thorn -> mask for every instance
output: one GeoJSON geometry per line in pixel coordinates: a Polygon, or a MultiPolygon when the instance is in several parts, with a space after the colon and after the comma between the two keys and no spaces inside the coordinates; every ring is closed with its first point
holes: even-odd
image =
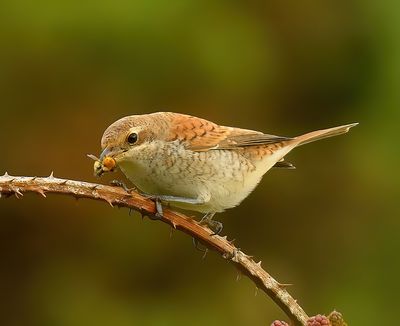
{"type": "Polygon", "coordinates": [[[173,221],[171,221],[172,225],[173,228],[176,229],[177,229],[177,224],[173,221]]]}
{"type": "Polygon", "coordinates": [[[288,287],[293,285],[294,284],[286,283],[281,283],[277,282],[278,287],[284,289],[288,287]]]}
{"type": "Polygon", "coordinates": [[[105,199],[105,201],[107,201],[109,205],[113,208],[114,208],[114,206],[111,199],[105,199]]]}
{"type": "Polygon", "coordinates": [[[258,294],[259,289],[260,288],[256,287],[255,292],[255,296],[259,295],[258,294]]]}
{"type": "Polygon", "coordinates": [[[66,185],[68,181],[69,180],[64,180],[60,182],[59,185],[66,185]]]}
{"type": "Polygon", "coordinates": [[[230,253],[226,252],[222,254],[222,257],[225,259],[230,259],[232,255],[230,253]]]}
{"type": "Polygon", "coordinates": [[[3,176],[4,177],[9,177],[10,176],[7,171],[6,171],[3,176]]]}
{"type": "Polygon", "coordinates": [[[245,254],[245,257],[249,259],[252,259],[253,257],[253,256],[245,254]]]}
{"type": "Polygon", "coordinates": [[[55,178],[54,177],[54,175],[53,171],[52,171],[48,178],[51,179],[55,178]]]}
{"type": "Polygon", "coordinates": [[[36,180],[37,178],[37,176],[33,176],[35,177],[32,177],[30,181],[31,181],[31,182],[36,180]]]}
{"type": "Polygon", "coordinates": [[[233,239],[229,241],[228,239],[229,244],[233,245],[236,240],[237,239],[233,239]]]}
{"type": "Polygon", "coordinates": [[[23,194],[20,190],[20,188],[17,188],[15,192],[17,194],[22,197],[23,195],[23,194]]]}
{"type": "Polygon", "coordinates": [[[226,235],[221,238],[226,241],[227,241],[227,236],[226,235]]]}
{"type": "Polygon", "coordinates": [[[257,263],[255,264],[258,265],[260,267],[261,267],[262,261],[261,260],[257,263]]]}
{"type": "Polygon", "coordinates": [[[45,198],[47,197],[44,190],[42,189],[38,189],[37,192],[45,198]]]}
{"type": "Polygon", "coordinates": [[[15,188],[13,187],[11,188],[14,193],[15,197],[18,199],[23,196],[23,194],[20,190],[20,188],[16,187],[15,188]]]}
{"type": "Polygon", "coordinates": [[[97,189],[97,188],[100,186],[96,184],[96,185],[90,187],[90,188],[92,191],[97,189]]]}
{"type": "Polygon", "coordinates": [[[7,182],[11,183],[17,178],[12,178],[12,179],[7,182]]]}
{"type": "Polygon", "coordinates": [[[231,260],[235,262],[239,262],[240,260],[240,255],[244,255],[243,254],[240,250],[240,248],[235,248],[233,251],[232,255],[231,260]]]}

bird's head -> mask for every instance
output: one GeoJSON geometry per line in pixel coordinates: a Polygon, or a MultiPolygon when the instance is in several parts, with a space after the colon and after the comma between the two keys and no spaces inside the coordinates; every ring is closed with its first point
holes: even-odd
{"type": "Polygon", "coordinates": [[[100,176],[105,172],[113,171],[118,165],[128,160],[132,162],[153,140],[162,138],[166,131],[166,121],[159,112],[155,114],[127,116],[116,121],[109,126],[105,131],[101,140],[101,146],[102,150],[99,159],[93,156],[89,156],[95,159],[94,168],[94,172],[96,176],[100,176]]]}

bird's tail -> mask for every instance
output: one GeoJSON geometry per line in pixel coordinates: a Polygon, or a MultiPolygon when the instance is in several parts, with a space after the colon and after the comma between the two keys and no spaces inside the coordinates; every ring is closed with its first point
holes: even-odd
{"type": "Polygon", "coordinates": [[[349,129],[359,124],[357,123],[351,123],[353,124],[349,124],[331,128],[322,130],[315,131],[296,137],[295,136],[296,143],[297,141],[297,146],[299,146],[312,142],[322,139],[339,135],[347,133],[349,129]]]}

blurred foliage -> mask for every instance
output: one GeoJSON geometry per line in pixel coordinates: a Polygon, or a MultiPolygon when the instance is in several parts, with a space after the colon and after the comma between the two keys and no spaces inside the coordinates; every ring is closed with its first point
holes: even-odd
{"type": "MultiPolygon", "coordinates": [[[[295,284],[290,290],[309,314],[327,313],[335,308],[343,313],[350,325],[373,325],[392,324],[397,318],[399,259],[399,151],[397,132],[400,120],[400,22],[398,2],[385,0],[321,1],[204,1],[189,0],[167,1],[47,1],[5,0],[0,5],[0,90],[1,152],[0,171],[18,175],[48,175],[53,169],[56,176],[96,181],[92,175],[92,162],[85,157],[86,153],[98,153],[102,132],[112,122],[121,116],[167,110],[192,114],[225,124],[291,136],[310,130],[357,121],[361,124],[348,135],[306,146],[290,154],[287,159],[298,167],[295,171],[272,170],[253,194],[238,207],[218,216],[225,226],[225,233],[237,239],[239,247],[263,260],[265,267],[281,282],[295,284]]],[[[273,319],[284,318],[278,308],[261,293],[254,297],[255,286],[245,279],[235,283],[236,271],[212,252],[205,260],[194,250],[188,237],[171,231],[165,226],[100,203],[53,196],[45,200],[27,194],[22,201],[11,198],[0,202],[0,324],[9,325],[268,325],[273,319]]]]}

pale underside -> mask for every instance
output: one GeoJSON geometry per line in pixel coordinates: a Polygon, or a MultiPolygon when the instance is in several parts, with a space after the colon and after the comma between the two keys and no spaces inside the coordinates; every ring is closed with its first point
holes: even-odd
{"type": "Polygon", "coordinates": [[[177,140],[170,143],[153,141],[142,155],[136,155],[134,160],[127,159],[119,162],[119,166],[124,174],[143,192],[156,195],[168,195],[187,198],[198,199],[204,203],[194,204],[179,202],[171,202],[172,206],[205,213],[214,212],[220,212],[236,206],[251,193],[260,181],[263,175],[277,162],[294,147],[294,145],[279,143],[261,146],[255,146],[226,150],[194,151],[186,148],[177,140]],[[151,151],[152,155],[148,155],[147,151],[151,151]]]}
{"type": "Polygon", "coordinates": [[[179,201],[171,201],[171,205],[205,213],[220,212],[236,206],[254,190],[264,174],[278,162],[290,151],[297,146],[317,140],[345,133],[356,124],[347,125],[311,132],[295,138],[280,137],[251,130],[221,126],[207,120],[187,115],[168,112],[159,112],[151,114],[126,117],[117,121],[106,130],[102,139],[102,148],[117,148],[126,141],[127,132],[136,132],[139,136],[138,141],[132,148],[116,158],[118,165],[124,174],[143,192],[154,195],[181,197],[187,200],[179,201]]]}

